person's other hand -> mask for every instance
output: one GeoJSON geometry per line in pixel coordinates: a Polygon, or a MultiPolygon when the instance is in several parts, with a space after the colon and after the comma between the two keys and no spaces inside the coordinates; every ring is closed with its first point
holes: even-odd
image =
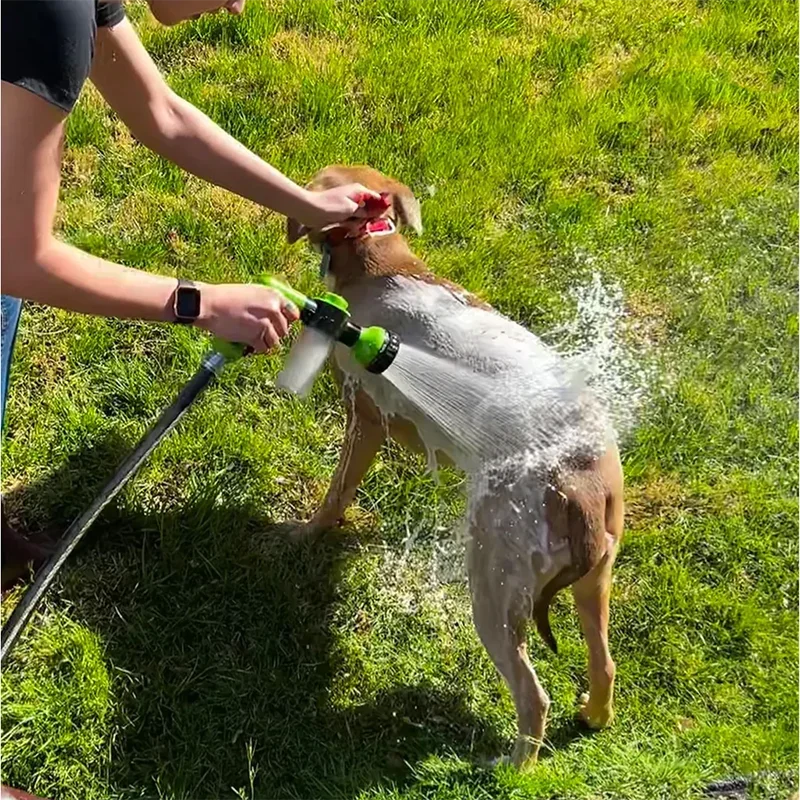
{"type": "Polygon", "coordinates": [[[242,344],[251,348],[255,353],[265,353],[277,345],[281,339],[287,335],[290,324],[299,318],[299,310],[275,290],[255,284],[205,284],[200,286],[201,294],[201,310],[196,325],[229,342],[242,344]]]}
{"type": "Polygon", "coordinates": [[[319,230],[329,225],[344,221],[351,218],[366,218],[370,215],[365,206],[365,202],[371,198],[380,198],[380,194],[356,183],[354,183],[319,192],[307,191],[308,208],[305,212],[305,217],[297,220],[307,228],[319,230]]]}

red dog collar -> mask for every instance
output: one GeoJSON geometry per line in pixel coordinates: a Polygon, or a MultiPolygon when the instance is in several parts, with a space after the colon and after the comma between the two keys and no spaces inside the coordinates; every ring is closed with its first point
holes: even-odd
{"type": "Polygon", "coordinates": [[[396,227],[392,219],[380,216],[384,212],[391,208],[391,200],[389,194],[385,192],[378,197],[367,196],[363,200],[363,209],[373,216],[369,219],[356,219],[331,227],[325,231],[325,242],[331,246],[336,246],[348,239],[361,239],[376,236],[392,234],[396,231],[396,227]]]}
{"type": "Polygon", "coordinates": [[[338,246],[348,239],[361,239],[390,234],[397,232],[394,221],[389,218],[379,218],[374,220],[358,221],[353,226],[340,225],[326,231],[325,241],[330,246],[338,246]]]}
{"type": "Polygon", "coordinates": [[[323,231],[325,237],[322,242],[322,259],[320,265],[320,277],[324,279],[328,272],[331,258],[331,248],[341,244],[348,239],[357,240],[392,234],[396,232],[396,225],[391,218],[379,216],[391,207],[391,199],[389,194],[384,192],[377,198],[370,196],[365,197],[362,202],[365,210],[373,214],[373,218],[364,220],[360,219],[351,220],[343,224],[333,226],[323,231]]]}

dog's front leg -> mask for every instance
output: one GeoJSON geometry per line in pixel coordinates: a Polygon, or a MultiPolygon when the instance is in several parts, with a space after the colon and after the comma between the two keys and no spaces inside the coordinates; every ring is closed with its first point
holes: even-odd
{"type": "Polygon", "coordinates": [[[386,438],[386,431],[380,413],[367,395],[359,390],[346,399],[347,415],[347,428],[337,468],[322,505],[309,522],[294,531],[297,536],[315,535],[338,524],[348,506],[352,503],[359,485],[386,438]]]}

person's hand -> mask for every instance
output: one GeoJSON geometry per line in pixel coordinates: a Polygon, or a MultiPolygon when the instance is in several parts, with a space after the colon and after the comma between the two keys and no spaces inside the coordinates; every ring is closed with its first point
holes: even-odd
{"type": "Polygon", "coordinates": [[[332,224],[354,218],[365,218],[370,216],[365,207],[365,201],[371,198],[379,198],[380,194],[356,183],[354,183],[319,192],[308,191],[306,198],[307,202],[303,217],[297,220],[307,228],[318,230],[332,224]]]}
{"type": "Polygon", "coordinates": [[[290,323],[299,319],[299,310],[275,290],[255,284],[205,284],[200,286],[201,298],[201,312],[196,324],[224,340],[249,346],[255,353],[264,353],[275,347],[282,338],[287,335],[290,323]]]}

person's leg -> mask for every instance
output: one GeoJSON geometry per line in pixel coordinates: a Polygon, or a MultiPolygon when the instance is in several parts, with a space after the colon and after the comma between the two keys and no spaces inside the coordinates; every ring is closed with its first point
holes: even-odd
{"type": "MultiPolygon", "coordinates": [[[[36,567],[44,561],[49,554],[47,550],[30,542],[8,525],[3,503],[0,507],[0,552],[1,570],[0,581],[3,591],[28,571],[29,565],[36,567]]],[[[22,300],[4,295],[0,295],[0,428],[4,427],[4,416],[9,380],[9,375],[15,339],[22,307],[22,300]]]]}
{"type": "Polygon", "coordinates": [[[0,426],[4,426],[4,417],[10,368],[16,334],[22,309],[22,301],[16,298],[0,294],[0,348],[1,354],[0,371],[0,426]]]}

